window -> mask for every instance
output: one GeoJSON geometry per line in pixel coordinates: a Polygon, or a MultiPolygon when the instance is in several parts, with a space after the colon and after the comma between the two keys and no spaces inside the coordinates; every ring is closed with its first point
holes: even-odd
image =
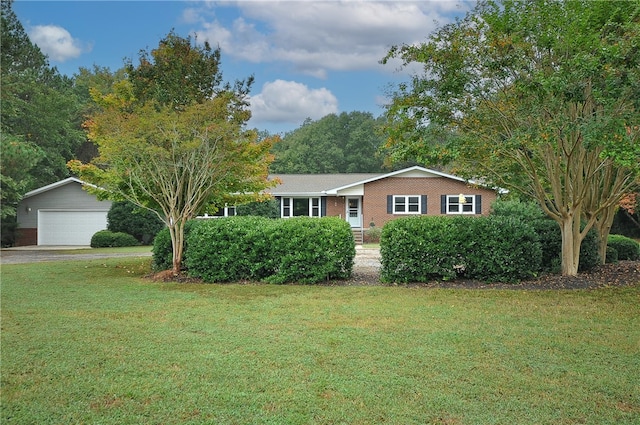
{"type": "Polygon", "coordinates": [[[393,195],[393,214],[421,214],[421,197],[418,195],[411,195],[407,196],[401,195],[393,195]]]}
{"type": "Polygon", "coordinates": [[[472,195],[467,195],[462,194],[458,195],[446,195],[446,214],[476,214],[476,196],[472,195]]]}
{"type": "Polygon", "coordinates": [[[218,209],[214,215],[213,213],[213,217],[227,217],[234,216],[236,215],[236,211],[235,206],[225,206],[225,207],[218,209]]]}
{"type": "Polygon", "coordinates": [[[285,218],[287,217],[302,216],[321,217],[321,205],[320,198],[281,198],[281,216],[285,218]]]}

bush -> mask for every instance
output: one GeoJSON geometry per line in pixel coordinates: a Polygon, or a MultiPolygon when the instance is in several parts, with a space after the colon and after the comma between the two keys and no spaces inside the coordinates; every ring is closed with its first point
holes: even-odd
{"type": "Polygon", "coordinates": [[[617,263],[619,259],[618,256],[618,251],[614,248],[611,246],[607,246],[606,249],[606,263],[617,263]]]}
{"type": "Polygon", "coordinates": [[[262,280],[272,283],[318,283],[324,281],[349,277],[352,272],[355,247],[350,227],[347,222],[336,217],[314,218],[302,217],[274,220],[261,217],[231,217],[222,219],[204,221],[190,231],[185,250],[185,264],[191,276],[198,277],[208,282],[224,282],[246,280],[262,280]]]}
{"type": "Polygon", "coordinates": [[[157,233],[165,227],[163,223],[156,214],[151,211],[141,208],[130,202],[126,201],[113,202],[107,216],[108,225],[107,229],[113,232],[122,232],[127,233],[133,236],[140,242],[144,244],[149,244],[153,240],[157,233]]]}
{"type": "Polygon", "coordinates": [[[277,220],[278,225],[271,228],[268,240],[272,248],[274,274],[266,278],[266,282],[279,284],[293,282],[311,284],[336,279],[342,279],[350,277],[352,273],[355,254],[355,245],[351,228],[347,222],[337,217],[312,218],[306,217],[297,217],[288,219],[277,220]]]}
{"type": "Polygon", "coordinates": [[[607,246],[613,248],[617,251],[619,260],[630,260],[634,261],[640,259],[640,244],[632,239],[621,235],[609,235],[607,243],[607,246]]]}
{"type": "Polygon", "coordinates": [[[268,242],[269,229],[273,224],[273,220],[260,217],[231,217],[204,221],[190,231],[187,240],[188,251],[185,264],[191,276],[198,277],[208,282],[222,282],[246,280],[259,280],[273,273],[273,268],[271,264],[272,248],[268,242]]]}
{"type": "Polygon", "coordinates": [[[379,243],[382,231],[382,229],[378,227],[372,226],[370,226],[364,233],[364,242],[369,243],[379,243]]]}
{"type": "Polygon", "coordinates": [[[381,251],[382,261],[381,280],[388,282],[406,282],[413,281],[424,282],[434,279],[452,279],[462,275],[469,278],[491,281],[511,282],[534,275],[540,269],[541,250],[533,228],[517,219],[508,217],[454,217],[432,216],[430,217],[413,217],[391,221],[384,226],[381,239],[381,251]]]}
{"type": "Polygon", "coordinates": [[[138,246],[139,242],[133,236],[123,232],[114,232],[107,230],[103,230],[94,234],[91,239],[90,246],[94,248],[109,247],[119,247],[138,246]]]}

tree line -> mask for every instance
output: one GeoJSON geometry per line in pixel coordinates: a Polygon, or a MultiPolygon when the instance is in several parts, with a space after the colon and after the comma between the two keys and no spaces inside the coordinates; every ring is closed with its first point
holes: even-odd
{"type": "Polygon", "coordinates": [[[541,209],[558,224],[562,233],[562,272],[567,275],[577,274],[579,246],[591,227],[599,231],[603,259],[608,234],[620,203],[637,215],[640,162],[640,4],[636,1],[604,2],[549,0],[480,1],[465,17],[433,32],[424,43],[393,46],[381,63],[399,59],[405,66],[420,65],[422,70],[389,94],[390,102],[381,118],[362,112],[333,114],[316,121],[307,120],[301,127],[280,137],[246,127],[250,116],[248,98],[254,77],[225,83],[220,69],[221,51],[170,32],[153,51],[141,51],[137,61],[127,60],[122,69],[113,72],[105,68],[81,69],[73,78],[61,76],[37,47],[33,45],[11,9],[11,1],[2,1],[2,206],[3,238],[15,215],[15,206],[24,192],[68,176],[72,172],[102,188],[96,192],[99,197],[129,200],[156,213],[171,230],[174,243],[174,273],[180,270],[183,227],[187,219],[230,202],[240,203],[257,199],[254,194],[274,183],[267,180],[268,173],[380,172],[410,163],[446,168],[459,175],[511,190],[512,195],[537,201],[541,209]]]}

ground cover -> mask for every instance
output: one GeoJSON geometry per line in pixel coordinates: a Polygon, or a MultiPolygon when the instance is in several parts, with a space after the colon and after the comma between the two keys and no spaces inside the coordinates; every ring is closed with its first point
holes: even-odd
{"type": "Polygon", "coordinates": [[[313,286],[246,284],[214,285],[154,282],[148,279],[149,259],[118,258],[102,260],[2,265],[2,289],[1,380],[2,423],[201,424],[379,424],[634,424],[640,422],[640,284],[580,290],[480,290],[371,285],[313,286]]]}

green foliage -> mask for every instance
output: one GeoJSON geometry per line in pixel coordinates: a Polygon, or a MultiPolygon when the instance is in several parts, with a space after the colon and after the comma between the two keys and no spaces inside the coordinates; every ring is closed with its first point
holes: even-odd
{"type": "Polygon", "coordinates": [[[381,247],[382,262],[381,279],[387,282],[425,282],[435,279],[453,279],[460,276],[491,282],[513,282],[533,276],[540,270],[541,250],[537,236],[532,226],[516,218],[508,217],[453,217],[431,216],[429,217],[417,217],[395,220],[386,224],[382,232],[381,247]]]}
{"type": "Polygon", "coordinates": [[[606,259],[605,263],[609,264],[610,263],[617,263],[619,260],[618,256],[618,252],[615,248],[611,246],[607,246],[606,251],[606,259]]]}
{"type": "Polygon", "coordinates": [[[333,279],[343,279],[351,276],[355,254],[355,245],[350,225],[346,221],[336,217],[313,218],[307,217],[297,217],[288,219],[278,220],[279,225],[269,236],[269,242],[274,250],[275,274],[264,279],[270,283],[319,283],[333,279]]]}
{"type": "Polygon", "coordinates": [[[143,209],[128,201],[115,201],[112,205],[107,215],[107,229],[113,232],[122,232],[127,233],[133,236],[140,242],[144,244],[150,243],[158,232],[165,227],[164,224],[155,213],[146,209],[143,209]]]}
{"type": "Polygon", "coordinates": [[[369,113],[355,111],[350,113],[330,114],[317,121],[308,120],[299,128],[285,135],[280,143],[275,144],[272,151],[276,157],[270,168],[272,173],[307,173],[316,174],[327,173],[382,172],[383,163],[377,152],[384,142],[384,138],[379,130],[381,119],[376,119],[369,113]]]}
{"type": "Polygon", "coordinates": [[[185,265],[190,276],[198,277],[208,282],[223,282],[247,280],[260,280],[274,272],[271,264],[273,257],[273,248],[268,242],[268,237],[273,221],[262,217],[228,217],[203,221],[189,232],[186,240],[185,265]]]}
{"type": "Polygon", "coordinates": [[[278,201],[274,199],[270,199],[265,201],[259,202],[252,202],[245,204],[238,205],[236,208],[236,215],[241,216],[255,216],[271,218],[280,218],[280,207],[278,201]]]}
{"type": "Polygon", "coordinates": [[[0,78],[2,82],[0,117],[0,126],[3,148],[6,143],[11,143],[11,153],[3,149],[2,156],[11,155],[7,162],[23,162],[27,167],[20,172],[29,174],[27,179],[17,178],[3,168],[2,174],[16,179],[20,187],[19,196],[27,191],[56,181],[68,176],[66,162],[74,157],[76,150],[85,139],[80,124],[79,102],[74,93],[71,80],[58,74],[57,70],[49,66],[46,56],[32,43],[12,9],[12,1],[2,1],[2,32],[0,54],[0,78]],[[37,166],[32,165],[35,159],[37,166]]]}
{"type": "MultiPolygon", "coordinates": [[[[345,221],[335,217],[317,218],[300,217],[283,220],[274,220],[261,217],[231,217],[222,219],[214,219],[203,221],[188,232],[185,256],[185,264],[190,276],[198,277],[208,282],[223,282],[247,280],[263,280],[270,283],[297,283],[312,284],[334,279],[346,278],[351,275],[355,253],[355,247],[350,227],[345,221]]],[[[162,231],[156,239],[160,239],[162,231]]]]}
{"type": "Polygon", "coordinates": [[[619,260],[630,260],[634,261],[640,259],[640,244],[632,239],[621,235],[609,235],[607,243],[608,247],[614,248],[617,252],[619,260]]]}
{"type": "MultiPolygon", "coordinates": [[[[172,241],[169,228],[165,227],[157,233],[153,241],[152,256],[152,269],[155,271],[160,271],[170,269],[173,267],[173,259],[172,241]]],[[[185,223],[184,229],[185,239],[188,240],[191,230],[202,222],[199,220],[190,220],[185,223]]],[[[184,256],[184,261],[186,261],[186,252],[184,256]]]]}
{"type": "Polygon", "coordinates": [[[634,187],[640,174],[640,70],[640,57],[637,43],[640,33],[640,1],[548,1],[490,0],[477,2],[464,18],[440,28],[420,44],[412,43],[392,47],[383,62],[401,60],[405,66],[420,67],[423,74],[416,74],[409,83],[400,83],[386,109],[388,144],[392,158],[410,156],[429,163],[452,162],[458,176],[479,178],[496,186],[508,188],[538,201],[547,215],[561,223],[566,242],[563,246],[562,273],[574,276],[578,270],[574,255],[580,244],[580,223],[572,217],[587,217],[602,230],[611,206],[634,187]]]}
{"type": "Polygon", "coordinates": [[[364,241],[367,243],[379,243],[381,238],[382,230],[380,227],[370,226],[364,233],[364,241]]]}
{"type": "Polygon", "coordinates": [[[139,242],[132,235],[122,232],[113,232],[108,230],[104,230],[96,233],[92,236],[90,244],[91,248],[118,247],[126,247],[139,245],[139,242]]]}

